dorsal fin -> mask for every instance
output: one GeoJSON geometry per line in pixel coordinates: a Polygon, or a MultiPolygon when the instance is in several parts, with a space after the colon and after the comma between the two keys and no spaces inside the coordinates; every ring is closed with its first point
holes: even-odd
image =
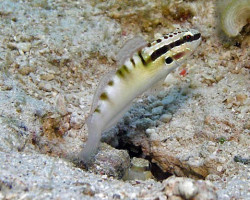
{"type": "Polygon", "coordinates": [[[122,66],[126,60],[132,56],[135,52],[141,49],[147,45],[147,41],[143,38],[140,36],[135,36],[135,37],[127,41],[118,53],[117,56],[117,62],[118,66],[122,66]]]}
{"type": "MultiPolygon", "coordinates": [[[[117,55],[117,61],[118,67],[123,65],[126,60],[126,59],[130,58],[133,54],[134,53],[140,49],[141,49],[147,45],[147,41],[143,38],[140,36],[135,36],[135,37],[127,41],[121,49],[117,55]]],[[[112,70],[103,76],[99,83],[93,98],[91,109],[89,117],[89,119],[96,108],[98,103],[99,97],[103,91],[106,86],[113,76],[115,74],[116,70],[112,70]]]]}
{"type": "Polygon", "coordinates": [[[93,113],[97,106],[99,98],[104,89],[113,76],[115,74],[116,70],[113,70],[109,72],[104,75],[101,79],[99,83],[93,98],[91,109],[90,116],[93,113]]]}

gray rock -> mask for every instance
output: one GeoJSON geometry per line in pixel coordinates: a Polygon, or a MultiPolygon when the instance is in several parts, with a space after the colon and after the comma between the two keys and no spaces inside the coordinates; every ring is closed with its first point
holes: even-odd
{"type": "Polygon", "coordinates": [[[178,188],[180,195],[185,199],[191,199],[195,196],[196,196],[198,192],[198,188],[197,187],[193,182],[192,180],[185,180],[187,181],[183,181],[182,183],[179,183],[178,188]]]}
{"type": "Polygon", "coordinates": [[[173,96],[169,96],[165,97],[162,101],[162,104],[165,106],[171,103],[175,100],[175,97],[173,96]]]}
{"type": "Polygon", "coordinates": [[[147,118],[142,118],[144,119],[138,119],[135,123],[137,129],[141,130],[145,130],[150,127],[154,125],[154,123],[151,119],[147,118]]]}
{"type": "Polygon", "coordinates": [[[165,186],[165,190],[164,190],[166,194],[170,199],[174,198],[183,197],[180,199],[184,199],[188,200],[190,199],[197,200],[214,200],[218,199],[216,192],[216,188],[208,181],[204,181],[200,180],[196,181],[188,178],[175,177],[173,176],[163,181],[163,185],[165,186]]]}
{"type": "Polygon", "coordinates": [[[92,171],[98,174],[106,174],[107,176],[116,178],[120,179],[124,176],[125,172],[126,171],[127,171],[130,165],[130,159],[128,154],[126,150],[118,150],[104,143],[103,143],[99,151],[95,157],[94,162],[88,168],[88,170],[92,171]]]}
{"type": "Polygon", "coordinates": [[[172,115],[170,114],[163,114],[160,118],[161,121],[166,123],[170,122],[171,118],[172,120],[172,115]]]}
{"type": "Polygon", "coordinates": [[[159,106],[152,109],[152,114],[154,115],[158,115],[162,114],[163,110],[163,106],[159,106]]]}

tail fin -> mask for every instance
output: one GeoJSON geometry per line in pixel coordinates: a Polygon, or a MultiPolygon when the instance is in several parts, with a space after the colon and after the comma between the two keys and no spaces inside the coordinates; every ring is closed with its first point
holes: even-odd
{"type": "Polygon", "coordinates": [[[80,162],[81,162],[85,165],[89,165],[94,158],[94,157],[97,152],[100,143],[101,135],[102,131],[101,130],[99,126],[98,128],[98,124],[94,123],[93,124],[92,117],[91,117],[87,120],[88,130],[88,139],[84,148],[80,153],[79,156],[80,162]]]}

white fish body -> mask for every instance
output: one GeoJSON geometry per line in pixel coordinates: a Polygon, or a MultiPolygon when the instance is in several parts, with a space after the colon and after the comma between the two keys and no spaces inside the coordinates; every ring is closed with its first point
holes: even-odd
{"type": "Polygon", "coordinates": [[[109,78],[104,81],[105,83],[97,93],[92,106],[92,112],[87,122],[89,137],[88,135],[88,140],[83,150],[80,155],[80,159],[83,163],[88,164],[96,153],[100,142],[102,132],[112,127],[124,114],[129,108],[134,98],[141,94],[153,85],[162,79],[164,79],[170,72],[176,68],[193,53],[200,43],[201,41],[201,36],[199,32],[195,30],[183,30],[177,29],[176,31],[165,35],[136,52],[129,58],[127,58],[123,65],[109,78]]]}

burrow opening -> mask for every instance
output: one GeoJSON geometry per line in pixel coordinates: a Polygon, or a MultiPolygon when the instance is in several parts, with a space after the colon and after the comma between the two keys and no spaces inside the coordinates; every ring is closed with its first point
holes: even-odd
{"type": "Polygon", "coordinates": [[[149,161],[150,165],[149,167],[152,174],[157,181],[162,181],[173,175],[174,174],[168,173],[170,172],[165,172],[156,164],[152,162],[152,158],[149,156],[144,157],[142,150],[140,146],[136,146],[132,144],[127,144],[129,143],[123,144],[125,143],[120,142],[118,147],[115,148],[119,149],[123,149],[128,151],[130,158],[136,157],[139,158],[143,158],[149,161]],[[124,145],[121,145],[122,144],[124,145]]]}

